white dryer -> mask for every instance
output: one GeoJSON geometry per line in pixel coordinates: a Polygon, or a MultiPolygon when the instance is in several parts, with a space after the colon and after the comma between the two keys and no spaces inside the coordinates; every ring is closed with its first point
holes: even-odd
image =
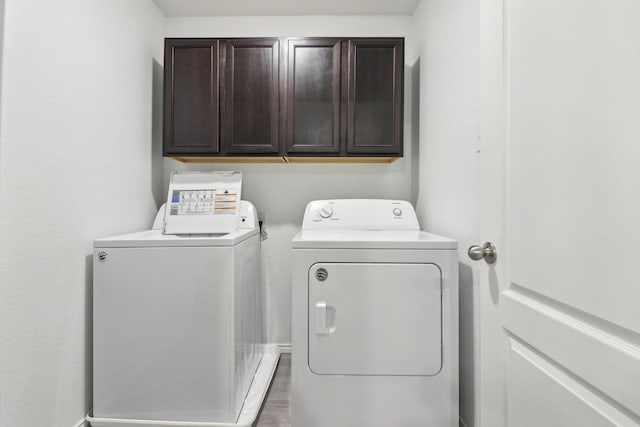
{"type": "Polygon", "coordinates": [[[421,231],[412,205],[406,201],[386,200],[324,200],[309,203],[305,211],[302,229],[293,239],[292,303],[292,427],[407,427],[426,426],[449,427],[458,426],[458,286],[457,241],[421,231]]]}
{"type": "Polygon", "coordinates": [[[166,207],[161,208],[152,230],[95,240],[94,245],[93,329],[93,413],[86,417],[93,427],[155,426],[250,427],[255,420],[275,369],[279,354],[277,346],[263,346],[261,333],[260,236],[255,208],[250,202],[240,200],[240,175],[231,173],[173,173],[166,207]]]}

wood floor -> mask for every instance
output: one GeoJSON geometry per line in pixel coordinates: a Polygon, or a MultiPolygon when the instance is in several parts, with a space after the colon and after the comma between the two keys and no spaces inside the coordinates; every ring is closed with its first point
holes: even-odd
{"type": "Polygon", "coordinates": [[[291,427],[290,414],[291,386],[291,355],[287,353],[282,353],[272,383],[269,389],[263,406],[253,427],[291,427]]]}

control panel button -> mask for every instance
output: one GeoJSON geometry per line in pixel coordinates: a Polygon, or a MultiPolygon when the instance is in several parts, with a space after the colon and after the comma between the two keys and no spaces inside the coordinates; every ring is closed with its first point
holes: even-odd
{"type": "Polygon", "coordinates": [[[325,205],[323,205],[320,210],[320,216],[323,218],[329,218],[331,217],[333,213],[333,208],[332,210],[331,206],[325,205]]]}
{"type": "Polygon", "coordinates": [[[393,210],[393,214],[396,216],[401,216],[402,214],[402,210],[399,208],[394,208],[393,210]]]}

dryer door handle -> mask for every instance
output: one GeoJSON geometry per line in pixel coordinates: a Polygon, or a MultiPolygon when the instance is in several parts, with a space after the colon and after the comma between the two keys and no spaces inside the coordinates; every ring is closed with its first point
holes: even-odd
{"type": "Polygon", "coordinates": [[[332,306],[328,306],[327,302],[316,302],[315,307],[315,333],[318,335],[327,335],[333,333],[336,329],[334,325],[329,325],[328,323],[329,319],[328,312],[332,310],[332,306]]]}

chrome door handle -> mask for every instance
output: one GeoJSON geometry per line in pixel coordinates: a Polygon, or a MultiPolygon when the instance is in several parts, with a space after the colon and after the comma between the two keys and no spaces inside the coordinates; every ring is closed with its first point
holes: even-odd
{"type": "Polygon", "coordinates": [[[482,247],[475,245],[469,247],[468,252],[468,256],[473,260],[479,260],[484,259],[487,264],[492,264],[496,262],[497,256],[497,252],[495,247],[492,242],[486,242],[482,247]]]}
{"type": "Polygon", "coordinates": [[[327,302],[318,302],[315,304],[316,312],[316,324],[315,333],[318,335],[326,335],[334,333],[336,329],[335,325],[329,326],[330,317],[327,313],[332,310],[332,307],[327,304],[327,302]]]}
{"type": "Polygon", "coordinates": [[[316,310],[316,334],[320,335],[324,335],[328,333],[327,322],[327,302],[318,302],[315,304],[316,310]]]}

